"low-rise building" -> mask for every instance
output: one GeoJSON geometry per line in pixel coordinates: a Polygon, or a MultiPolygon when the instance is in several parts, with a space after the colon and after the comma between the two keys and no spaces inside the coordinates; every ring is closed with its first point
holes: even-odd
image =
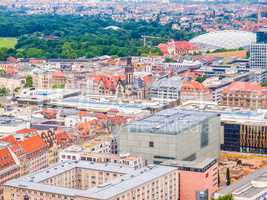
{"type": "Polygon", "coordinates": [[[161,165],[176,167],[178,171],[180,189],[179,194],[179,199],[184,200],[199,200],[203,199],[208,200],[212,200],[214,194],[218,189],[218,163],[216,158],[207,158],[203,159],[199,159],[194,161],[169,161],[161,165]]]}
{"type": "Polygon", "coordinates": [[[176,41],[172,40],[167,43],[163,44],[159,44],[158,48],[159,47],[164,56],[180,56],[191,53],[197,52],[197,47],[192,44],[191,42],[185,41],[176,41]]]}
{"type": "Polygon", "coordinates": [[[26,138],[22,141],[17,142],[19,143],[26,155],[27,165],[25,170],[29,173],[31,173],[48,166],[48,150],[47,146],[44,141],[39,135],[36,135],[29,138],[26,138]]]}
{"type": "Polygon", "coordinates": [[[210,101],[212,100],[212,96],[210,90],[202,85],[202,84],[196,81],[186,81],[182,84],[181,91],[181,102],[190,101],[190,100],[199,101],[210,101]]]}
{"type": "Polygon", "coordinates": [[[139,169],[132,168],[113,164],[93,163],[85,161],[69,161],[64,163],[60,163],[50,168],[45,169],[33,174],[9,181],[4,186],[4,200],[18,200],[41,199],[60,200],[58,199],[87,200],[95,200],[142,199],[146,200],[153,199],[178,199],[178,179],[176,167],[162,166],[151,166],[139,169]]]}
{"type": "MultiPolygon", "coordinates": [[[[15,155],[10,149],[9,147],[1,147],[1,142],[0,144],[0,199],[3,200],[4,200],[3,193],[3,184],[7,181],[16,178],[20,176],[20,167],[19,162],[15,155]]],[[[3,146],[3,143],[2,144],[3,146]]]]}
{"type": "Polygon", "coordinates": [[[149,90],[149,95],[151,99],[163,101],[179,101],[180,99],[181,94],[182,78],[180,77],[169,77],[171,78],[165,77],[163,77],[153,82],[149,90]]]}
{"type": "Polygon", "coordinates": [[[254,109],[263,108],[267,108],[267,89],[261,86],[256,83],[246,82],[233,82],[233,83],[224,89],[221,95],[221,98],[220,105],[226,106],[241,107],[254,109]]]}
{"type": "Polygon", "coordinates": [[[64,162],[65,161],[78,161],[82,160],[91,162],[104,163],[111,163],[118,164],[135,168],[139,168],[143,167],[143,162],[141,157],[134,156],[129,154],[123,154],[117,155],[119,154],[103,153],[97,153],[91,152],[87,150],[81,146],[70,146],[59,153],[59,160],[64,162]]]}

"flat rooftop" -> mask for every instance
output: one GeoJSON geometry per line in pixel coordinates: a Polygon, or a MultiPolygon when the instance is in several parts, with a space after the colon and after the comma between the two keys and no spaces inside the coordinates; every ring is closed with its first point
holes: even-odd
{"type": "Polygon", "coordinates": [[[125,126],[127,127],[129,132],[143,132],[147,133],[168,134],[175,135],[186,129],[188,129],[210,118],[212,118],[218,116],[218,114],[209,112],[203,112],[195,111],[183,110],[176,108],[170,108],[172,109],[167,109],[154,114],[148,117],[130,123],[125,126]]]}
{"type": "Polygon", "coordinates": [[[61,101],[57,101],[50,103],[53,105],[61,106],[66,107],[70,107],[82,109],[106,110],[112,109],[116,109],[122,111],[126,113],[134,113],[134,112],[142,110],[159,109],[167,105],[166,103],[156,102],[149,102],[145,101],[141,102],[122,102],[109,100],[105,99],[99,100],[91,99],[85,96],[79,96],[77,97],[73,97],[65,98],[65,99],[61,101]]]}
{"type": "Polygon", "coordinates": [[[191,101],[193,102],[188,102],[183,105],[180,106],[181,109],[188,110],[192,110],[206,112],[212,112],[220,114],[221,118],[221,121],[229,121],[243,123],[253,123],[253,124],[257,123],[261,123],[266,124],[267,120],[267,110],[263,109],[252,111],[251,110],[238,107],[219,106],[213,102],[205,102],[191,101]]]}
{"type": "Polygon", "coordinates": [[[173,160],[170,160],[163,163],[162,165],[171,166],[179,168],[181,170],[187,171],[191,171],[191,169],[193,169],[197,170],[197,169],[201,170],[205,170],[205,171],[215,164],[216,162],[217,164],[217,159],[215,158],[207,158],[203,159],[199,159],[192,161],[173,160]]]}
{"type": "Polygon", "coordinates": [[[182,78],[177,76],[178,77],[170,77],[172,78],[165,77],[158,80],[152,83],[154,84],[151,85],[151,89],[166,88],[173,88],[180,89],[181,87],[182,82],[182,78]]]}
{"type": "Polygon", "coordinates": [[[127,191],[131,189],[151,181],[157,178],[165,175],[175,171],[177,169],[173,167],[155,165],[140,169],[136,169],[124,166],[118,164],[96,163],[85,161],[71,161],[59,163],[49,168],[44,169],[34,173],[15,179],[8,181],[5,185],[7,186],[38,191],[57,194],[76,197],[75,196],[97,199],[110,199],[115,196],[127,191]],[[91,170],[120,173],[124,175],[118,178],[95,187],[84,190],[49,185],[42,183],[44,181],[48,179],[63,173],[70,170],[75,168],[79,168],[91,170]]]}
{"type": "Polygon", "coordinates": [[[0,126],[16,126],[16,125],[25,123],[27,122],[23,120],[15,117],[13,116],[9,116],[1,115],[0,118],[0,126]]]}

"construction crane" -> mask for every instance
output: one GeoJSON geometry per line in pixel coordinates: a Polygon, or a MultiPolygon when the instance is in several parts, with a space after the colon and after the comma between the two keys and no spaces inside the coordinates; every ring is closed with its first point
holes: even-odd
{"type": "Polygon", "coordinates": [[[147,44],[147,39],[161,39],[161,37],[151,36],[142,35],[144,48],[147,44]]]}

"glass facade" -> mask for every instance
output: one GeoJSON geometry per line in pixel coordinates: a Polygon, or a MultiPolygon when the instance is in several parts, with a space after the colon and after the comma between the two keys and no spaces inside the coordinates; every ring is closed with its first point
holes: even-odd
{"type": "Polygon", "coordinates": [[[267,30],[261,30],[263,31],[259,31],[256,33],[256,37],[257,43],[267,43],[267,30]]]}
{"type": "Polygon", "coordinates": [[[200,191],[196,192],[196,200],[208,200],[208,190],[204,190],[206,191],[200,191]]]}
{"type": "Polygon", "coordinates": [[[224,123],[224,144],[222,145],[222,149],[228,151],[235,151],[240,152],[240,125],[238,124],[228,124],[224,123]]]}
{"type": "Polygon", "coordinates": [[[224,128],[224,142],[221,146],[221,149],[227,151],[232,151],[248,153],[262,153],[266,154],[267,152],[267,144],[266,146],[267,136],[266,132],[267,128],[263,126],[256,127],[249,125],[229,124],[225,123],[223,124],[224,128]]]}

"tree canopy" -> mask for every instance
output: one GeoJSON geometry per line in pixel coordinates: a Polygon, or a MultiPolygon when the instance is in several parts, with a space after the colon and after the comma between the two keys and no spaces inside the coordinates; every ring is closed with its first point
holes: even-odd
{"type": "Polygon", "coordinates": [[[229,195],[225,195],[220,197],[214,200],[234,200],[233,196],[231,194],[229,195]]]}
{"type": "Polygon", "coordinates": [[[16,13],[5,12],[0,10],[0,37],[16,37],[18,40],[14,49],[0,49],[0,60],[4,60],[9,56],[42,58],[72,58],[85,57],[89,58],[104,55],[121,56],[158,55],[162,54],[156,46],[160,43],[165,42],[170,39],[182,40],[186,40],[191,38],[198,34],[187,31],[179,30],[173,30],[170,25],[162,25],[157,21],[153,22],[137,21],[117,22],[108,17],[98,16],[59,15],[24,15],[16,13]],[[150,36],[154,36],[158,37],[149,39],[149,46],[144,47],[142,35],[150,36]],[[111,26],[117,26],[119,29],[106,28],[111,26]]]}

